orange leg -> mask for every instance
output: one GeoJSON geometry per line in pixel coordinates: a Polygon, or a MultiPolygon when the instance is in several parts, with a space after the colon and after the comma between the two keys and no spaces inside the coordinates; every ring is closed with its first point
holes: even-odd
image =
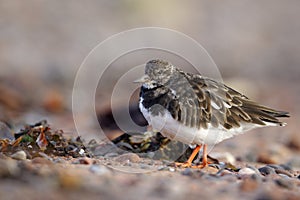
{"type": "Polygon", "coordinates": [[[192,166],[192,168],[196,168],[199,169],[200,167],[200,169],[204,168],[208,166],[207,155],[207,146],[205,143],[203,146],[202,164],[196,165],[198,166],[192,166]]]}
{"type": "Polygon", "coordinates": [[[203,149],[202,164],[203,168],[207,166],[208,165],[207,158],[207,145],[205,144],[203,145],[203,149]]]}
{"type": "Polygon", "coordinates": [[[188,162],[182,163],[175,163],[175,166],[180,167],[186,168],[188,167],[192,167],[192,163],[195,157],[200,150],[202,146],[203,145],[197,145],[196,148],[195,148],[187,161],[188,162]]]}

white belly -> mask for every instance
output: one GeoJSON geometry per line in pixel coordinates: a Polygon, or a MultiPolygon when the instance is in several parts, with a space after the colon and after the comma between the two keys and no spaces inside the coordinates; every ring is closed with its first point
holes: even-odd
{"type": "Polygon", "coordinates": [[[140,109],[146,119],[151,126],[154,132],[161,132],[165,137],[182,142],[186,144],[204,144],[213,145],[218,143],[226,139],[230,138],[234,136],[256,127],[252,125],[243,124],[241,127],[228,130],[221,126],[218,127],[214,127],[208,124],[208,129],[187,127],[173,118],[169,112],[165,109],[164,115],[151,116],[147,110],[143,106],[140,102],[140,109]]]}

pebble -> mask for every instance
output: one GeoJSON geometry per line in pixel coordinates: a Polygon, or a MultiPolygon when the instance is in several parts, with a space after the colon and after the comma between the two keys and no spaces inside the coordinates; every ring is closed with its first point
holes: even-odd
{"type": "Polygon", "coordinates": [[[110,173],[110,171],[107,167],[100,165],[91,165],[91,168],[90,166],[89,171],[93,173],[94,174],[98,175],[102,175],[110,173]]]}
{"type": "Polygon", "coordinates": [[[27,158],[25,151],[21,150],[22,151],[19,151],[11,155],[11,158],[18,160],[26,160],[26,156],[27,158]]]}
{"type": "Polygon", "coordinates": [[[93,161],[91,158],[85,157],[84,158],[80,158],[79,160],[79,164],[90,165],[94,162],[93,161]]]}
{"type": "Polygon", "coordinates": [[[192,176],[193,174],[193,173],[192,169],[188,168],[184,169],[181,173],[183,175],[188,176],[192,176]]]}
{"type": "Polygon", "coordinates": [[[292,181],[290,179],[286,178],[279,178],[281,179],[276,179],[275,182],[278,186],[289,189],[293,189],[294,185],[292,181]]]}
{"type": "Polygon", "coordinates": [[[80,149],[80,151],[78,153],[82,156],[83,156],[85,152],[84,149],[80,149]]]}
{"type": "Polygon", "coordinates": [[[278,176],[280,176],[282,178],[292,178],[284,174],[278,174],[278,176]]]}
{"type": "Polygon", "coordinates": [[[239,177],[241,178],[245,178],[249,177],[254,174],[256,174],[255,170],[252,169],[248,167],[247,167],[240,169],[238,173],[239,177]]]}
{"type": "Polygon", "coordinates": [[[206,166],[208,167],[206,167],[200,170],[203,172],[210,174],[217,174],[219,171],[220,170],[214,167],[206,166]]]}
{"type": "Polygon", "coordinates": [[[272,174],[275,174],[276,173],[274,168],[267,166],[263,166],[265,167],[262,167],[258,169],[260,173],[264,176],[272,174]]]}
{"type": "Polygon", "coordinates": [[[169,171],[171,172],[175,172],[175,168],[171,167],[169,167],[169,171]]]}
{"type": "Polygon", "coordinates": [[[138,165],[140,166],[139,167],[142,169],[150,169],[151,167],[151,165],[142,163],[138,165]]]}
{"type": "Polygon", "coordinates": [[[246,166],[248,167],[256,172],[256,176],[257,175],[261,176],[260,172],[256,167],[249,165],[250,166],[246,166]]]}
{"type": "Polygon", "coordinates": [[[288,170],[292,170],[292,168],[290,166],[283,164],[278,165],[270,164],[268,165],[266,165],[275,169],[288,170]]]}
{"type": "Polygon", "coordinates": [[[121,155],[115,158],[115,161],[119,162],[123,164],[129,163],[128,162],[128,161],[133,163],[137,163],[140,162],[141,158],[136,154],[132,153],[127,153],[122,155],[121,155]]]}
{"type": "Polygon", "coordinates": [[[275,171],[276,173],[281,175],[281,174],[285,175],[289,177],[293,177],[293,175],[289,172],[285,170],[281,169],[275,169],[275,171]]]}

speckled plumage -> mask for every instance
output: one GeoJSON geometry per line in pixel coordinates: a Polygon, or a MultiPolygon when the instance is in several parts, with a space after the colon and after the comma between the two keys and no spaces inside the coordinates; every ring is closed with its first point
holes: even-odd
{"type": "Polygon", "coordinates": [[[265,126],[269,123],[281,125],[285,125],[276,118],[281,117],[287,117],[288,112],[279,111],[260,105],[248,99],[246,96],[223,84],[197,74],[192,74],[186,73],[167,62],[159,60],[152,60],[147,63],[145,73],[152,81],[147,83],[154,85],[148,88],[146,83],[142,86],[140,96],[144,99],[143,104],[147,109],[156,104],[159,104],[170,112],[173,118],[187,126],[207,129],[207,123],[211,123],[215,127],[221,125],[228,129],[239,127],[242,121],[243,122],[265,126]]]}
{"type": "Polygon", "coordinates": [[[277,119],[281,117],[288,117],[288,112],[280,111],[263,106],[251,100],[244,95],[224,84],[198,74],[185,73],[180,69],[165,61],[159,60],[151,60],[146,64],[145,71],[145,75],[139,82],[143,83],[140,94],[140,108],[148,122],[155,129],[162,132],[162,134],[176,140],[189,144],[214,144],[236,135],[257,127],[272,126],[282,126],[286,124],[277,119]]]}

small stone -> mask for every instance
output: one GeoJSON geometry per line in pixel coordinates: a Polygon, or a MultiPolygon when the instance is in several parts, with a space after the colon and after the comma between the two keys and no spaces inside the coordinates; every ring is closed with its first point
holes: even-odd
{"type": "Polygon", "coordinates": [[[100,165],[91,165],[91,168],[90,166],[89,171],[97,175],[102,175],[110,173],[110,171],[107,167],[100,165]]]}
{"type": "Polygon", "coordinates": [[[169,171],[171,172],[175,172],[175,168],[171,167],[169,167],[169,171]]]}
{"type": "Polygon", "coordinates": [[[78,153],[82,156],[83,156],[85,152],[84,149],[80,149],[80,151],[78,153]]]}
{"type": "Polygon", "coordinates": [[[275,182],[278,186],[288,189],[292,189],[294,186],[292,181],[286,178],[279,178],[281,179],[276,179],[275,182]]]}
{"type": "Polygon", "coordinates": [[[258,169],[260,173],[264,176],[271,174],[275,174],[276,173],[274,168],[267,166],[263,166],[265,167],[262,167],[258,169]]]}
{"type": "Polygon", "coordinates": [[[285,175],[289,177],[293,177],[293,175],[289,172],[285,170],[281,169],[275,169],[275,171],[277,174],[281,174],[285,175]]]}
{"type": "Polygon", "coordinates": [[[188,168],[184,169],[181,173],[183,175],[188,176],[192,176],[193,174],[193,173],[192,169],[188,168]]]}
{"type": "Polygon", "coordinates": [[[244,192],[251,192],[257,189],[259,184],[258,183],[258,182],[250,178],[247,178],[243,180],[240,186],[240,190],[244,192]]]}
{"type": "Polygon", "coordinates": [[[141,159],[140,158],[137,154],[131,153],[126,153],[128,154],[124,154],[119,156],[115,158],[115,161],[125,164],[129,162],[127,161],[134,163],[140,162],[141,159]]]}
{"type": "Polygon", "coordinates": [[[276,169],[287,170],[292,170],[292,168],[290,166],[283,164],[278,165],[270,164],[268,165],[266,166],[268,166],[275,169],[276,171],[276,169]]]}
{"type": "Polygon", "coordinates": [[[26,160],[26,156],[27,157],[25,152],[22,150],[20,151],[19,151],[11,155],[11,158],[18,160],[26,160]]]}
{"type": "Polygon", "coordinates": [[[151,168],[149,164],[146,164],[142,163],[138,166],[142,169],[150,169],[151,168]]]}
{"type": "Polygon", "coordinates": [[[284,174],[278,174],[278,176],[280,176],[282,178],[292,178],[284,174]]]}
{"type": "Polygon", "coordinates": [[[241,169],[240,169],[238,173],[239,177],[244,178],[249,177],[254,174],[256,174],[255,170],[252,169],[248,167],[246,167],[241,169]]]}
{"type": "Polygon", "coordinates": [[[249,165],[251,166],[246,166],[248,167],[256,172],[256,175],[262,176],[261,175],[259,171],[256,167],[249,165]]]}
{"type": "Polygon", "coordinates": [[[283,168],[279,165],[271,164],[269,164],[266,166],[273,168],[274,169],[278,169],[283,168]]]}
{"type": "Polygon", "coordinates": [[[81,164],[89,165],[93,163],[92,159],[87,157],[83,157],[85,158],[80,158],[79,161],[80,165],[81,164]]]}
{"type": "Polygon", "coordinates": [[[217,168],[208,166],[204,168],[200,171],[202,171],[209,174],[217,174],[219,171],[217,168]]]}

